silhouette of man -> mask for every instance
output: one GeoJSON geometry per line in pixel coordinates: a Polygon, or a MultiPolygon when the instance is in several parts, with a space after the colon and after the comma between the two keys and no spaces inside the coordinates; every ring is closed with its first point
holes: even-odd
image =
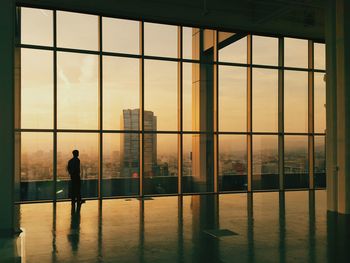
{"type": "Polygon", "coordinates": [[[82,203],[84,203],[85,202],[81,200],[81,194],[80,189],[81,185],[80,174],[80,161],[78,157],[79,155],[79,151],[77,150],[73,150],[72,155],[73,153],[73,158],[68,161],[67,169],[70,175],[71,179],[71,184],[70,193],[72,205],[72,211],[75,210],[75,203],[77,203],[77,209],[79,209],[82,203]]]}

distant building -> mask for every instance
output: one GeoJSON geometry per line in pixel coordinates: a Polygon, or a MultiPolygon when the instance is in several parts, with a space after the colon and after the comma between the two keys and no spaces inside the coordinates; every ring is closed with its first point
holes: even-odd
{"type": "MultiPolygon", "coordinates": [[[[139,162],[140,158],[139,150],[140,148],[140,133],[121,133],[120,148],[120,153],[121,177],[138,177],[140,172],[139,162]]],[[[145,134],[144,141],[144,176],[152,176],[157,165],[157,138],[156,134],[145,134]]],[[[139,131],[139,109],[126,109],[122,111],[121,120],[121,129],[129,131],[139,131]]],[[[157,119],[152,111],[144,111],[144,129],[155,131],[157,130],[157,119]]]]}

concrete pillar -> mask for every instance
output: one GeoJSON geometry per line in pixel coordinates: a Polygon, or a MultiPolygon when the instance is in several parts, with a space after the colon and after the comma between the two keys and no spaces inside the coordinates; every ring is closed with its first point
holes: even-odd
{"type": "Polygon", "coordinates": [[[327,180],[328,210],[344,214],[350,214],[350,18],[346,16],[346,12],[350,7],[350,2],[345,0],[328,0],[326,9],[327,11],[326,33],[327,55],[327,89],[326,93],[327,115],[327,180]]]}
{"type": "MultiPolygon", "coordinates": [[[[206,41],[204,30],[194,29],[192,40],[193,46],[193,55],[194,59],[198,59],[208,63],[197,64],[193,64],[192,69],[192,118],[193,122],[192,125],[194,130],[213,132],[213,65],[211,64],[213,60],[213,54],[212,50],[204,51],[204,48],[206,41]]],[[[213,152],[213,136],[208,134],[196,134],[192,136],[192,170],[196,191],[206,192],[207,191],[213,191],[213,163],[214,159],[213,152]]]]}
{"type": "Polygon", "coordinates": [[[326,161],[327,195],[327,206],[329,211],[337,212],[337,138],[337,111],[336,106],[337,82],[336,73],[337,75],[336,64],[336,22],[335,24],[336,12],[334,1],[327,1],[326,11],[327,10],[325,23],[326,49],[326,113],[327,117],[326,124],[326,161]]]}
{"type": "Polygon", "coordinates": [[[0,235],[11,234],[14,232],[14,50],[15,16],[15,0],[3,0],[0,4],[0,143],[1,147],[0,156],[0,235]]]}

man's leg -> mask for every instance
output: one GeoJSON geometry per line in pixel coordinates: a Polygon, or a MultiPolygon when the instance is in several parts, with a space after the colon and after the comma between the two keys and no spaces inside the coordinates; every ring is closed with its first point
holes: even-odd
{"type": "Polygon", "coordinates": [[[78,205],[82,205],[80,204],[85,203],[85,201],[81,199],[81,180],[79,179],[77,183],[78,187],[77,185],[77,201],[78,205]]]}
{"type": "Polygon", "coordinates": [[[72,182],[72,196],[71,200],[72,204],[72,210],[76,211],[75,210],[75,208],[76,202],[78,206],[79,204],[79,199],[77,190],[78,188],[77,181],[78,180],[74,179],[70,182],[72,182]]]}
{"type": "Polygon", "coordinates": [[[73,184],[73,180],[71,178],[71,181],[69,183],[69,196],[71,200],[71,212],[73,213],[75,211],[74,196],[73,184]]]}

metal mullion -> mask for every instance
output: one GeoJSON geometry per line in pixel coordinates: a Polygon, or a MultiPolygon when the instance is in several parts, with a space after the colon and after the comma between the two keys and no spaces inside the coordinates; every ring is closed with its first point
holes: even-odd
{"type": "Polygon", "coordinates": [[[314,74],[312,71],[314,67],[314,45],[313,41],[309,40],[308,43],[308,69],[310,70],[308,73],[308,133],[310,134],[308,137],[308,148],[309,176],[309,189],[313,189],[315,188],[314,183],[314,134],[313,136],[314,130],[314,74]]]}
{"type": "Polygon", "coordinates": [[[103,42],[102,20],[102,16],[99,16],[99,53],[100,51],[99,58],[99,161],[98,182],[98,196],[99,200],[102,200],[103,195],[102,190],[103,168],[103,132],[102,134],[103,128],[103,63],[102,48],[103,42]]]}
{"type": "Polygon", "coordinates": [[[279,69],[278,74],[278,130],[279,134],[278,139],[278,158],[279,166],[278,164],[279,174],[279,190],[284,190],[284,69],[283,71],[284,63],[284,38],[280,37],[279,40],[278,62],[281,69],[279,69]]]}
{"type": "Polygon", "coordinates": [[[252,191],[252,181],[253,173],[252,175],[253,168],[252,161],[253,163],[252,150],[253,139],[252,136],[252,35],[248,35],[247,38],[247,65],[248,63],[247,72],[247,133],[248,131],[247,140],[247,178],[247,191],[250,192],[252,191]]]}
{"type": "Polygon", "coordinates": [[[56,49],[55,48],[50,46],[42,46],[38,45],[26,44],[16,44],[15,46],[19,48],[31,49],[42,50],[52,51],[56,49]]]}
{"type": "Polygon", "coordinates": [[[183,57],[183,29],[180,25],[178,28],[178,44],[177,42],[178,50],[178,57],[180,60],[178,63],[178,78],[177,82],[178,86],[178,131],[181,133],[178,133],[178,194],[182,196],[182,181],[183,153],[182,155],[183,147],[183,137],[182,133],[183,129],[183,63],[181,60],[183,57]]]}
{"type": "Polygon", "coordinates": [[[103,56],[119,57],[132,58],[141,58],[141,55],[137,54],[133,54],[123,53],[113,52],[103,51],[101,52],[103,56]]]}
{"type": "Polygon", "coordinates": [[[214,128],[214,192],[218,194],[218,186],[219,162],[219,158],[218,131],[218,124],[219,126],[218,119],[218,63],[214,63],[218,61],[218,32],[216,29],[214,32],[214,51],[213,49],[214,54],[213,58],[214,62],[213,69],[214,76],[213,77],[213,90],[214,88],[213,95],[213,100],[214,128]]]}
{"type": "Polygon", "coordinates": [[[54,48],[53,55],[53,104],[54,102],[53,117],[54,121],[53,126],[53,180],[53,199],[55,203],[57,200],[56,191],[57,193],[57,125],[57,72],[57,52],[55,48],[56,48],[57,44],[57,13],[54,9],[53,14],[53,46],[54,48]]]}
{"type": "Polygon", "coordinates": [[[140,83],[139,96],[140,100],[139,104],[139,128],[141,132],[140,131],[139,140],[140,144],[139,153],[140,158],[139,163],[140,170],[139,177],[139,196],[143,198],[144,192],[143,192],[144,170],[144,22],[140,20],[139,25],[139,45],[141,57],[139,66],[140,70],[139,74],[140,78],[140,83]]]}

